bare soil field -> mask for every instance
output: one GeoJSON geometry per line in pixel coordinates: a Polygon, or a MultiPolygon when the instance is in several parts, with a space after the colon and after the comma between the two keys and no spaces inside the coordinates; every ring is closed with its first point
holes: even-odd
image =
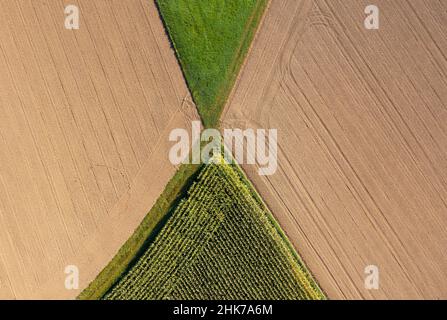
{"type": "Polygon", "coordinates": [[[175,171],[168,158],[168,136],[172,128],[190,128],[191,120],[199,119],[153,1],[135,0],[10,0],[1,2],[0,20],[0,298],[74,298],[103,268],[132,233],[152,206],[175,171]],[[78,5],[80,10],[80,30],[64,29],[64,7],[69,4],[78,5]],[[80,290],[65,290],[66,265],[77,265],[80,273],[80,290]]]}
{"type": "Polygon", "coordinates": [[[380,11],[380,30],[367,30],[364,26],[365,8],[371,2],[359,0],[272,0],[240,76],[225,109],[222,128],[278,128],[278,171],[273,176],[259,176],[255,166],[245,165],[244,169],[278,220],[328,297],[334,299],[354,298],[367,299],[390,298],[447,298],[447,28],[447,2],[435,0],[374,0],[380,11]],[[379,267],[379,290],[365,290],[365,268],[368,264],[379,267]]]}

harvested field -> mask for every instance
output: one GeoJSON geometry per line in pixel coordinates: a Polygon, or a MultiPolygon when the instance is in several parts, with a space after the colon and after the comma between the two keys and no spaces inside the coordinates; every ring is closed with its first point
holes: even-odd
{"type": "Polygon", "coordinates": [[[222,127],[278,128],[278,170],[275,175],[262,177],[257,174],[257,167],[246,165],[244,169],[329,298],[397,298],[447,298],[447,125],[447,2],[432,0],[379,0],[374,2],[380,9],[380,30],[367,30],[364,26],[365,8],[371,2],[360,0],[272,0],[244,67],[224,112],[222,127]],[[380,271],[380,290],[366,290],[364,286],[366,265],[377,265],[380,271]]]}
{"type": "Polygon", "coordinates": [[[3,0],[0,15],[0,171],[0,298],[74,298],[108,263],[150,210],[175,171],[168,158],[169,142],[167,138],[172,128],[190,128],[190,121],[199,119],[153,1],[137,0],[3,0]],[[64,6],[73,3],[80,8],[80,30],[65,30],[64,6]],[[66,265],[77,265],[80,273],[80,290],[65,290],[66,265]]]}

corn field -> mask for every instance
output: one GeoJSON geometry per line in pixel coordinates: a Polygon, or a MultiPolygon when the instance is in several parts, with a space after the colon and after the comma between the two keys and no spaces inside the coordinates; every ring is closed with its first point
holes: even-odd
{"type": "Polygon", "coordinates": [[[158,235],[141,256],[104,297],[104,299],[217,299],[221,300],[234,299],[324,299],[324,296],[275,223],[270,213],[253,195],[253,190],[246,182],[238,167],[227,164],[209,164],[203,168],[194,184],[190,188],[186,197],[182,200],[158,235]]]}

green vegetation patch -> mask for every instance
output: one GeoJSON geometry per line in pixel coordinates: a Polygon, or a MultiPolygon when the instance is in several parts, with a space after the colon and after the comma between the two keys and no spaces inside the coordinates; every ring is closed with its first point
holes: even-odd
{"type": "Polygon", "coordinates": [[[254,194],[254,190],[247,182],[242,172],[236,165],[220,163],[205,165],[166,223],[146,250],[105,296],[104,299],[325,299],[323,294],[274,221],[270,213],[254,194]]]}
{"type": "Polygon", "coordinates": [[[158,6],[182,67],[187,82],[205,126],[212,127],[217,125],[225,102],[233,85],[267,3],[268,0],[157,0],[158,6]]]}

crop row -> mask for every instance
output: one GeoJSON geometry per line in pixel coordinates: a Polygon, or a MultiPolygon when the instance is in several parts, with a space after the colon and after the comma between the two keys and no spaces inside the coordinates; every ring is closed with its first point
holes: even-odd
{"type": "Polygon", "coordinates": [[[106,295],[105,299],[317,299],[324,297],[307,271],[284,241],[266,210],[253,196],[252,191],[231,164],[210,164],[204,168],[184,199],[180,203],[155,240],[131,268],[106,295]]]}

